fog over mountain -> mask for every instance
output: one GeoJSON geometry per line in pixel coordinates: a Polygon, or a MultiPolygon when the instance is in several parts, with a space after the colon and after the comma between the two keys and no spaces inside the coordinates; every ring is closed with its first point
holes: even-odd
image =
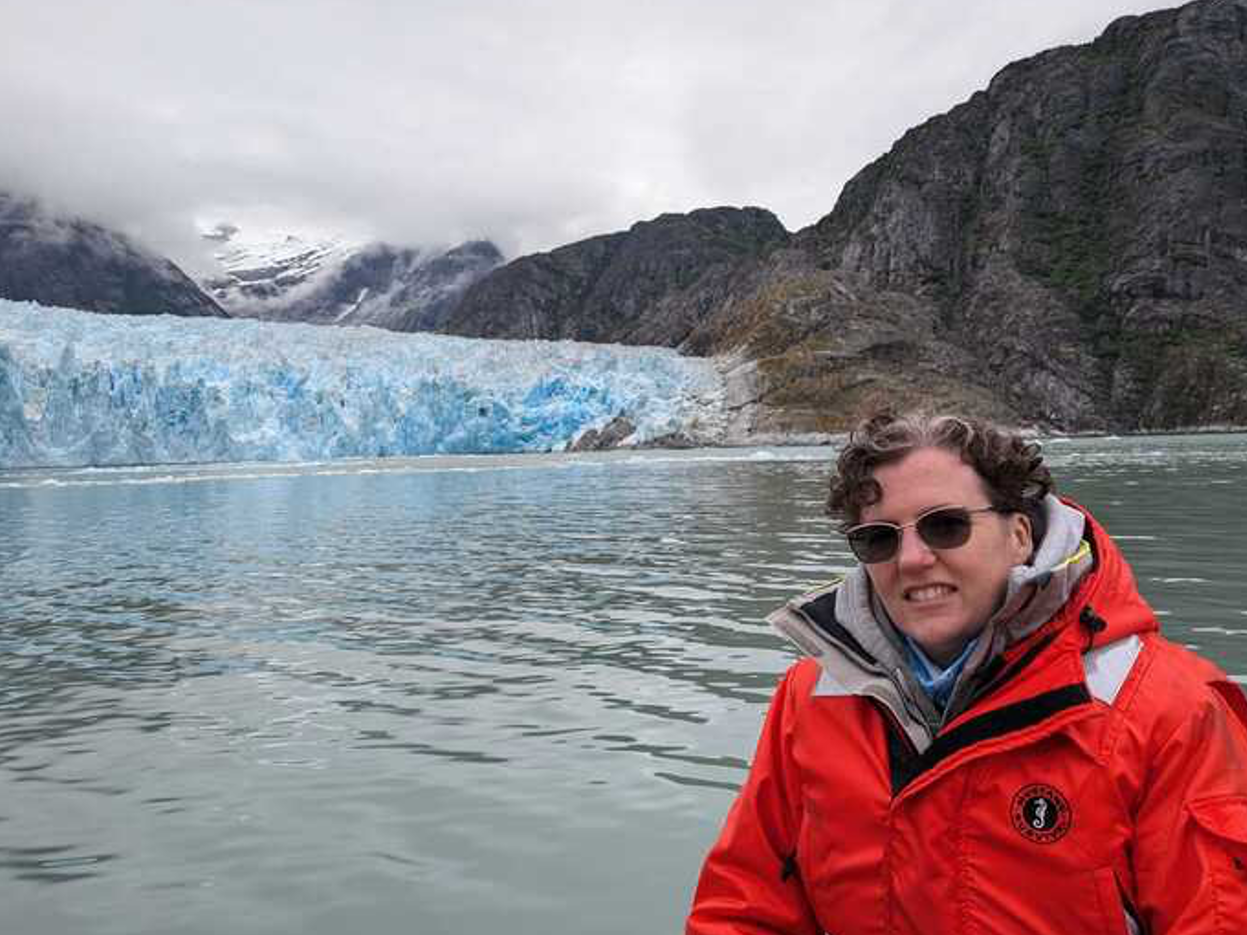
{"type": "Polygon", "coordinates": [[[35,201],[0,191],[0,298],[107,313],[227,317],[226,313],[174,263],[118,232],[73,216],[55,215],[35,201]]]}
{"type": "Polygon", "coordinates": [[[348,7],[324,0],[290,4],[229,0],[109,4],[59,0],[43,4],[7,4],[0,42],[0,188],[40,197],[55,211],[77,214],[136,238],[198,277],[212,272],[198,227],[224,217],[245,229],[273,229],[424,247],[487,238],[511,257],[626,228],[638,220],[715,205],[763,205],[793,231],[824,215],[847,179],[917,123],[967,97],[1008,61],[1060,44],[1088,41],[1117,16],[1162,7],[1153,0],[1055,0],[1041,5],[972,0],[951,7],[912,0],[860,3],[752,2],[583,4],[566,0],[393,3],[365,0],[348,7]]]}

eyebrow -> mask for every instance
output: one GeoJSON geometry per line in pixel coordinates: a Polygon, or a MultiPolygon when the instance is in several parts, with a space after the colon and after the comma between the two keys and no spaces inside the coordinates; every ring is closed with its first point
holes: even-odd
{"type": "MultiPolygon", "coordinates": [[[[942,509],[951,508],[968,508],[963,504],[952,502],[948,502],[941,504],[929,507],[916,514],[912,522],[916,521],[928,514],[942,509]]],[[[868,520],[861,517],[860,522],[854,525],[864,525],[868,523],[876,523],[880,522],[898,526],[903,524],[895,520],[883,518],[877,518],[868,520]]]]}

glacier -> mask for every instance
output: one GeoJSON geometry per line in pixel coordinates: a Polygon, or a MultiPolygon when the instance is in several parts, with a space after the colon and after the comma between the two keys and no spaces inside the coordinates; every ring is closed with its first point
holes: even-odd
{"type": "Polygon", "coordinates": [[[0,299],[0,469],[240,461],[313,461],[339,458],[562,450],[589,428],[600,428],[621,415],[637,426],[627,444],[641,444],[678,432],[704,444],[720,440],[725,422],[723,380],[713,360],[683,357],[671,349],[566,342],[481,340],[426,334],[398,334],[367,327],[339,328],[208,318],[105,315],[0,299]]]}

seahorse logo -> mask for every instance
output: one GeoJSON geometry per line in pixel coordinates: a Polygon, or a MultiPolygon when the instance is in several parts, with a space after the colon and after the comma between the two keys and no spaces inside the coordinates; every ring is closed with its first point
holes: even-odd
{"type": "Polygon", "coordinates": [[[1042,831],[1047,830],[1045,821],[1049,806],[1048,800],[1042,797],[1038,797],[1033,802],[1035,817],[1031,820],[1031,825],[1034,829],[1042,831]]]}
{"type": "Polygon", "coordinates": [[[1051,785],[1036,783],[1027,786],[1018,791],[1012,800],[1011,817],[1015,829],[1030,841],[1043,844],[1053,843],[1066,835],[1072,826],[1072,810],[1064,795],[1051,785]]]}

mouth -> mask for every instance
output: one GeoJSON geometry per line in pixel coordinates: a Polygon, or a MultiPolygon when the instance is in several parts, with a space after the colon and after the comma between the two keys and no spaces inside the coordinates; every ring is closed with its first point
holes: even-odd
{"type": "Polygon", "coordinates": [[[932,584],[906,589],[903,595],[906,602],[919,603],[924,603],[938,600],[953,594],[956,590],[953,586],[946,584],[932,584]]]}

